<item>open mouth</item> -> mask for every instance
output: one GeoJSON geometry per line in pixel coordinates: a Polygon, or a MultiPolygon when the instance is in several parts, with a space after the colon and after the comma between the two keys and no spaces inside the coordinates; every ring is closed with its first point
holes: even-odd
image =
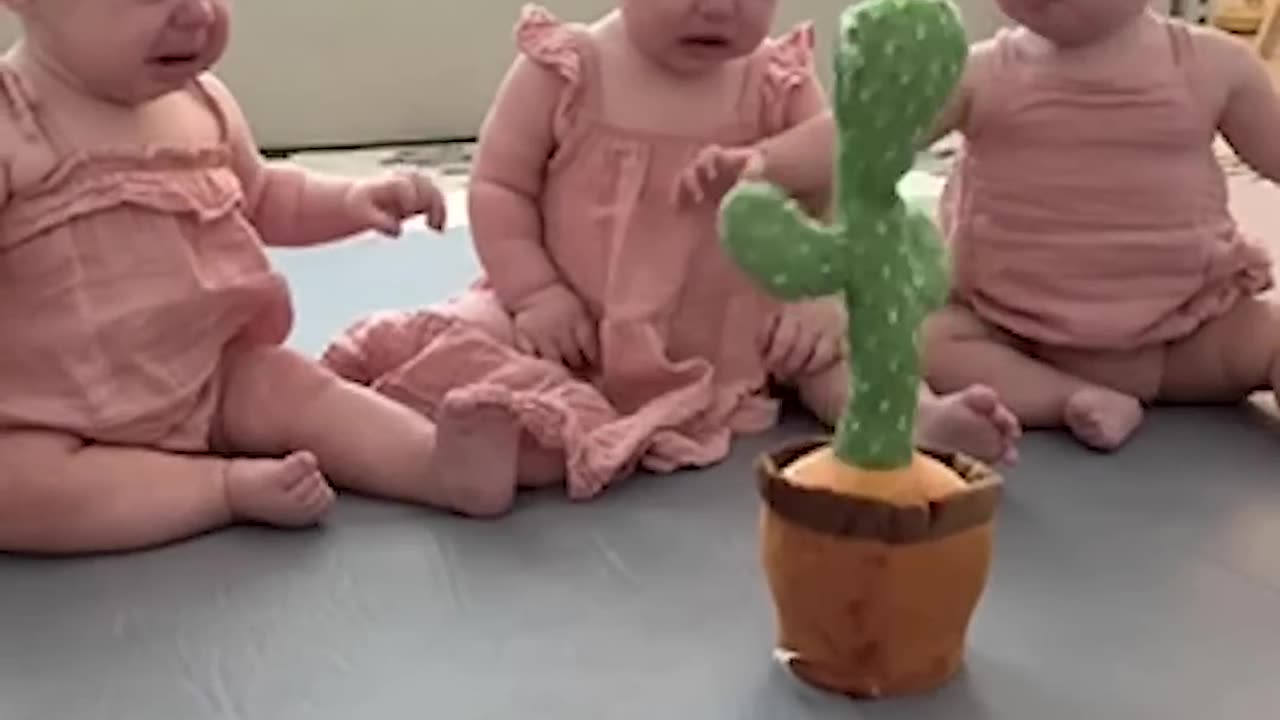
{"type": "Polygon", "coordinates": [[[167,68],[177,68],[192,64],[199,60],[201,56],[199,53],[177,53],[173,54],[165,54],[156,56],[149,59],[149,62],[154,65],[167,68]]]}
{"type": "Polygon", "coordinates": [[[728,39],[722,36],[712,35],[693,35],[682,38],[681,43],[687,46],[705,49],[722,49],[728,47],[730,43],[728,39]]]}

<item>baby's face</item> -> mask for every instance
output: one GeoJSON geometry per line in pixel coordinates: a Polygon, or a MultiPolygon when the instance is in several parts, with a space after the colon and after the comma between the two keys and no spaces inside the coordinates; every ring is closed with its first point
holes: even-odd
{"type": "Polygon", "coordinates": [[[1010,18],[1039,35],[1063,46],[1079,46],[1089,44],[1107,35],[1143,12],[1150,0],[997,0],[999,7],[1010,18]]]}
{"type": "Polygon", "coordinates": [[[768,34],[774,18],[778,0],[620,0],[619,6],[623,16],[628,35],[640,50],[666,67],[681,73],[696,73],[753,52],[768,34]]]}
{"type": "Polygon", "coordinates": [[[217,62],[227,46],[230,0],[6,0],[23,18],[26,41],[46,60],[88,92],[120,102],[133,103],[145,101],[177,89],[217,62]]]}

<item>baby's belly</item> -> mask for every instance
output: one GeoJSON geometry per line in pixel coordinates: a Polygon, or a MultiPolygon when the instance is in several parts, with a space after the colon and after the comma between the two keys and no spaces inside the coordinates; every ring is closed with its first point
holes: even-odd
{"type": "Polygon", "coordinates": [[[1180,313],[1210,283],[1215,257],[1215,239],[1202,228],[1154,232],[1116,229],[1086,232],[1028,232],[981,217],[954,239],[958,289],[983,317],[1007,330],[1036,342],[1073,347],[1120,348],[1145,341],[1164,340],[1161,328],[1180,313]]]}
{"type": "Polygon", "coordinates": [[[115,426],[166,413],[172,408],[186,406],[214,377],[225,346],[257,319],[279,314],[288,301],[282,280],[272,274],[257,248],[238,246],[210,233],[219,230],[217,223],[175,231],[174,223],[158,224],[153,232],[123,238],[72,226],[11,246],[0,255],[0,335],[9,347],[0,356],[0,423],[63,424],[91,434],[94,428],[115,426]]]}

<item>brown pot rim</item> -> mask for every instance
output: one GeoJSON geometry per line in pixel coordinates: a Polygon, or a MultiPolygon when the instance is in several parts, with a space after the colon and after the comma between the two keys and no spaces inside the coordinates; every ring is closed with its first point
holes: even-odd
{"type": "Polygon", "coordinates": [[[757,466],[759,490],[767,507],[782,519],[817,533],[853,539],[881,541],[890,544],[915,544],[941,539],[988,523],[993,519],[1002,495],[1003,480],[992,468],[966,455],[919,449],[922,453],[945,464],[957,472],[968,489],[950,497],[921,506],[902,507],[881,500],[853,497],[828,490],[798,487],[785,479],[781,471],[800,458],[829,444],[829,438],[810,438],[790,442],[760,457],[757,466]]]}

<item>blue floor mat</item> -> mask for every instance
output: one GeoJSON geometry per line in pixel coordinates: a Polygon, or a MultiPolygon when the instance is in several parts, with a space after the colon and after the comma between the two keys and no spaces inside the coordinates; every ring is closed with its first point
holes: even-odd
{"type": "Polygon", "coordinates": [[[310,248],[271,250],[272,261],[289,279],[297,310],[297,317],[290,345],[311,355],[319,353],[335,335],[361,316],[377,310],[417,308],[439,301],[466,288],[480,270],[466,228],[451,228],[441,235],[415,228],[396,239],[368,236],[345,242],[310,248]]]}

